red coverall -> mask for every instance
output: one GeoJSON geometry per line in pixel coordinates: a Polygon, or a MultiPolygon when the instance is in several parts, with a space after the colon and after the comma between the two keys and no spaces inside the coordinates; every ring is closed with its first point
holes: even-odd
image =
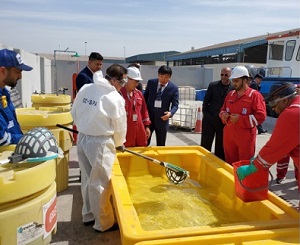
{"type": "Polygon", "coordinates": [[[277,166],[276,167],[277,173],[276,177],[281,179],[285,178],[286,174],[287,174],[290,158],[289,156],[285,156],[285,157],[281,159],[277,162],[277,166]]]}
{"type": "Polygon", "coordinates": [[[127,127],[126,142],[124,143],[125,147],[147,146],[147,137],[145,127],[150,125],[151,123],[148,112],[146,103],[143,96],[142,92],[136,89],[133,92],[131,98],[127,93],[127,92],[124,86],[120,91],[125,101],[125,107],[127,115],[127,127]]]}
{"type": "Polygon", "coordinates": [[[300,121],[300,96],[298,96],[292,101],[291,105],[282,111],[278,118],[273,132],[269,140],[266,144],[260,151],[253,163],[259,170],[267,170],[275,163],[280,160],[284,156],[289,155],[293,159],[295,170],[295,175],[299,178],[296,178],[298,183],[298,191],[300,191],[299,161],[299,155],[300,147],[299,143],[300,133],[300,129],[299,125],[300,121]]]}
{"type": "Polygon", "coordinates": [[[234,90],[229,93],[226,97],[223,105],[220,111],[220,118],[222,113],[239,114],[238,122],[234,124],[229,121],[230,119],[226,122],[222,122],[226,124],[223,130],[223,143],[225,155],[225,160],[230,164],[242,160],[249,160],[253,157],[255,153],[256,133],[256,126],[261,124],[265,120],[266,116],[266,106],[263,98],[259,91],[249,88],[248,88],[241,97],[238,98],[237,92],[234,90]]]}

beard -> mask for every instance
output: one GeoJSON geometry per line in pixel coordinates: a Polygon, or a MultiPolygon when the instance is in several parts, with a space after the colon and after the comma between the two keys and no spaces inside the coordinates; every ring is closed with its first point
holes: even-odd
{"type": "Polygon", "coordinates": [[[18,80],[14,80],[13,78],[9,77],[7,77],[4,81],[4,82],[6,85],[11,87],[12,88],[16,87],[18,80]]]}
{"type": "Polygon", "coordinates": [[[240,91],[243,87],[243,83],[245,82],[240,83],[242,84],[234,85],[234,89],[237,91],[240,91]]]}

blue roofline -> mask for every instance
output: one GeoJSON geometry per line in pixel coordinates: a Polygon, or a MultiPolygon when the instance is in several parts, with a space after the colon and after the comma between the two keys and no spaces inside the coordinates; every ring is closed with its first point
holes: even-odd
{"type": "Polygon", "coordinates": [[[202,57],[213,56],[217,55],[233,53],[242,52],[247,48],[259,45],[266,44],[267,44],[267,39],[262,39],[264,40],[258,40],[251,42],[243,44],[244,43],[228,46],[227,46],[205,50],[183,53],[172,55],[166,57],[166,61],[173,61],[187,59],[202,57]]]}

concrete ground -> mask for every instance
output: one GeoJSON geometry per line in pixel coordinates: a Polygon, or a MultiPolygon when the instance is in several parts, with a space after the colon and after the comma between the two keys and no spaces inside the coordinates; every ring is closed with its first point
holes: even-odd
{"type": "MultiPolygon", "coordinates": [[[[57,233],[52,238],[51,244],[60,245],[82,245],[87,244],[91,245],[98,244],[121,245],[120,232],[118,231],[109,232],[101,234],[95,232],[91,226],[87,227],[83,225],[81,217],[82,198],[81,197],[79,175],[79,170],[76,152],[76,145],[70,151],[69,176],[69,187],[58,194],[58,200],[57,204],[58,214],[58,222],[57,233]]],[[[298,207],[299,197],[297,189],[296,182],[294,178],[294,172],[293,164],[290,163],[286,180],[280,185],[273,183],[270,189],[273,192],[284,199],[295,207],[298,207]]],[[[167,146],[178,145],[199,145],[201,138],[201,134],[196,134],[188,130],[170,128],[167,138],[167,146]]],[[[268,133],[257,135],[257,145],[256,150],[259,151],[263,145],[267,142],[270,136],[269,132],[272,132],[272,122],[266,121],[263,125],[265,129],[268,129],[268,133]]],[[[276,164],[271,169],[272,174],[276,179],[276,164]]],[[[151,145],[155,145],[155,135],[152,139],[151,145]]]]}

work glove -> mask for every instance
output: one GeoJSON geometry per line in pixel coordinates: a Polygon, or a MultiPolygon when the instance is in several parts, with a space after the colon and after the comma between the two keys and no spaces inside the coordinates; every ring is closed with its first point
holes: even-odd
{"type": "Polygon", "coordinates": [[[124,152],[125,150],[125,146],[123,145],[119,146],[118,147],[117,145],[116,150],[124,152]]]}
{"type": "Polygon", "coordinates": [[[238,167],[236,172],[239,179],[242,180],[243,180],[248,176],[258,171],[258,170],[253,164],[253,162],[255,158],[252,158],[249,165],[246,165],[238,167]]]}

